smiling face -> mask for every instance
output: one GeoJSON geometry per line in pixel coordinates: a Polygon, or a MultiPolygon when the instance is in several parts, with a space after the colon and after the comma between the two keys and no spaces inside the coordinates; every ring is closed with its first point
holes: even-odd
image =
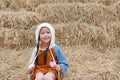
{"type": "Polygon", "coordinates": [[[49,44],[51,40],[52,36],[51,32],[50,31],[47,27],[43,27],[40,32],[40,41],[41,39],[42,43],[46,44],[49,44]]]}

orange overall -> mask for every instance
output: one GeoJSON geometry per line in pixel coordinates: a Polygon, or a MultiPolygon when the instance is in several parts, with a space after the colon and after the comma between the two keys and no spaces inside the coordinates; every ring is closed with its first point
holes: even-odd
{"type": "MultiPolygon", "coordinates": [[[[46,64],[44,64],[44,51],[43,50],[39,50],[38,53],[38,59],[36,67],[34,72],[31,78],[31,80],[34,80],[37,73],[41,72],[45,74],[49,72],[53,72],[56,78],[58,79],[58,71],[54,68],[50,67],[50,64],[49,64],[52,60],[53,62],[52,54],[51,56],[50,49],[48,49],[47,54],[46,60],[46,64]]],[[[55,60],[57,63],[57,58],[55,54],[53,47],[51,50],[55,60]]]]}

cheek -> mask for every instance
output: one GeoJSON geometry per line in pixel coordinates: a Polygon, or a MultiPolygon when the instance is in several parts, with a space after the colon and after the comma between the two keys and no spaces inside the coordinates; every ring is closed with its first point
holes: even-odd
{"type": "Polygon", "coordinates": [[[43,38],[43,35],[40,35],[40,39],[43,38]]]}
{"type": "Polygon", "coordinates": [[[52,38],[52,35],[50,33],[50,38],[52,38]]]}

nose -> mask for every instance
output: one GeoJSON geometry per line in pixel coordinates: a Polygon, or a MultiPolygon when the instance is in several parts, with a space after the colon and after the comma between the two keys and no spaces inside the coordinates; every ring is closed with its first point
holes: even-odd
{"type": "Polygon", "coordinates": [[[48,35],[46,32],[44,36],[47,37],[48,35]]]}

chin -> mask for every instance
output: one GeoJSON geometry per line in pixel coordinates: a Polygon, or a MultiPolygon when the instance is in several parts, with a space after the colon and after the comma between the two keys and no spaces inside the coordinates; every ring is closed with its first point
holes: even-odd
{"type": "Polygon", "coordinates": [[[50,43],[50,41],[44,41],[44,43],[50,43]]]}

